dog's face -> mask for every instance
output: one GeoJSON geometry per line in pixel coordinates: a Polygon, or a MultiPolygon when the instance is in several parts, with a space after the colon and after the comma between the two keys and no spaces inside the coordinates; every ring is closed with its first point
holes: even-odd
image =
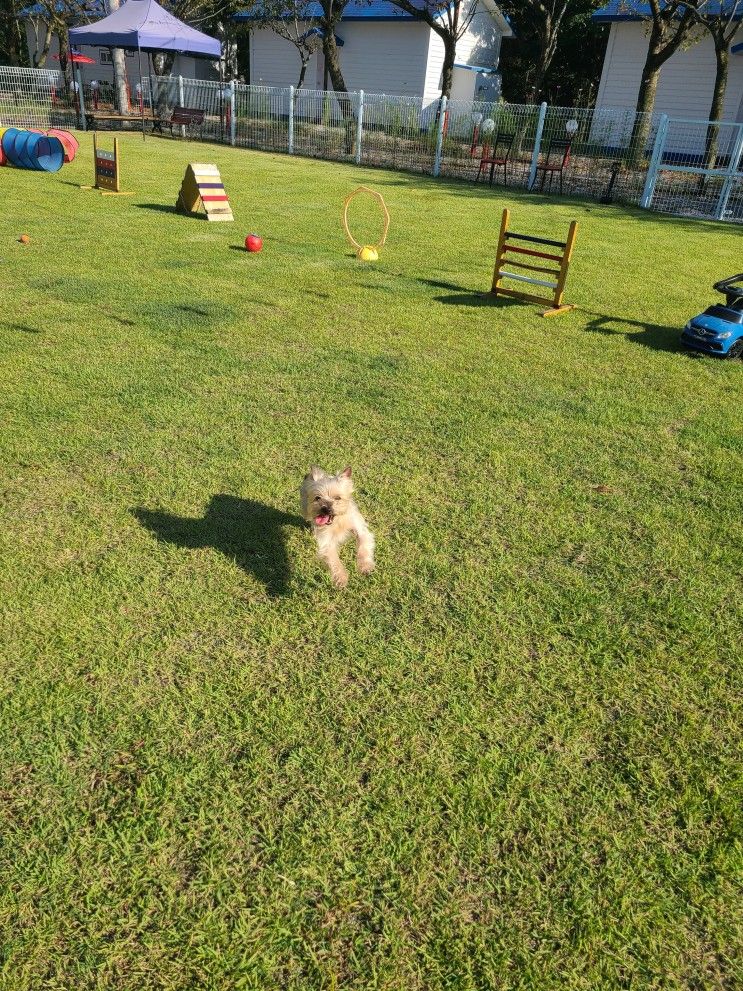
{"type": "Polygon", "coordinates": [[[353,485],[350,466],[332,477],[314,465],[303,481],[301,490],[302,498],[302,510],[304,518],[318,527],[331,525],[335,519],[343,516],[349,508],[353,491],[353,485]]]}

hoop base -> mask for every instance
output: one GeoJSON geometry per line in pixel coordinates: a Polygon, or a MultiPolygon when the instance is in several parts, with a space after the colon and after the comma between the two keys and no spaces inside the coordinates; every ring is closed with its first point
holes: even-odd
{"type": "Polygon", "coordinates": [[[376,246],[367,245],[359,248],[357,252],[357,259],[364,261],[377,261],[379,258],[379,254],[376,246]]]}

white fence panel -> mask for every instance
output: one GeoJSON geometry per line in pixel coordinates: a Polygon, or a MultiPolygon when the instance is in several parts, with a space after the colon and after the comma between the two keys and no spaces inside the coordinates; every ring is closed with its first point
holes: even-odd
{"type": "Polygon", "coordinates": [[[343,94],[317,90],[252,86],[149,75],[130,92],[130,118],[115,116],[111,83],[102,83],[94,92],[88,83],[81,94],[65,83],[59,70],[0,67],[0,126],[75,128],[83,125],[81,102],[89,127],[137,130],[143,109],[148,131],[176,138],[187,137],[263,150],[436,175],[490,185],[527,189],[547,195],[566,195],[643,205],[684,216],[743,222],[743,151],[740,124],[670,120],[658,155],[658,129],[663,115],[639,115],[629,109],[592,109],[485,102],[447,101],[354,92],[343,94]],[[171,126],[172,112],[177,105],[203,111],[203,123],[171,126]]]}

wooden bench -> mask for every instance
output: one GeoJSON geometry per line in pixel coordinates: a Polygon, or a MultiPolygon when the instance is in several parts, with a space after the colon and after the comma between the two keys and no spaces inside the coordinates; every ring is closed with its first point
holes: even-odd
{"type": "MultiPolygon", "coordinates": [[[[136,126],[141,124],[142,115],[134,111],[129,115],[112,112],[100,111],[90,111],[86,110],[86,119],[92,122],[93,130],[97,130],[97,123],[107,121],[129,122],[136,126]]],[[[152,122],[154,118],[150,113],[144,113],[145,121],[152,122]]]]}
{"type": "Polygon", "coordinates": [[[172,136],[174,126],[181,126],[185,128],[190,129],[198,127],[200,132],[203,126],[206,111],[198,109],[179,106],[174,106],[169,122],[172,136]]]}

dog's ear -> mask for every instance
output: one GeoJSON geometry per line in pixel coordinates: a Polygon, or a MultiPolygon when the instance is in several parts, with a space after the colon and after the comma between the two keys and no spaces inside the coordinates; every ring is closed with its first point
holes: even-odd
{"type": "Polygon", "coordinates": [[[341,477],[351,478],[352,474],[352,470],[350,465],[345,467],[343,471],[340,474],[341,477]]]}
{"type": "Polygon", "coordinates": [[[323,469],[316,465],[312,465],[309,472],[305,477],[313,481],[317,481],[323,477],[324,473],[323,469]]]}

